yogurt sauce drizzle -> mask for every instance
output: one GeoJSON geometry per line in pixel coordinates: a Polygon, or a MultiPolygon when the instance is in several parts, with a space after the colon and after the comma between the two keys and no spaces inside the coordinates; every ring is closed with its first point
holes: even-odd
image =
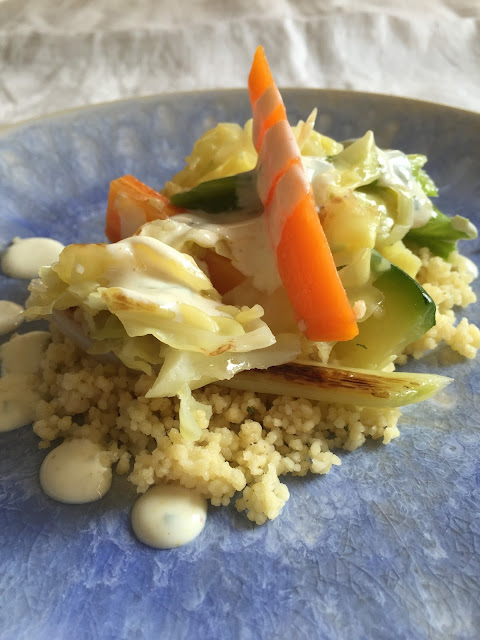
{"type": "Polygon", "coordinates": [[[102,450],[101,446],[86,439],[75,439],[64,442],[49,453],[43,461],[40,471],[40,483],[43,490],[50,497],[61,502],[73,504],[81,504],[95,501],[103,497],[111,487],[112,473],[110,465],[102,459],[102,450]]]}
{"type": "Polygon", "coordinates": [[[32,422],[35,416],[35,407],[40,399],[36,389],[36,380],[35,375],[39,369],[41,358],[50,339],[50,334],[43,331],[36,331],[25,334],[15,336],[0,348],[0,359],[2,363],[2,376],[0,380],[0,432],[10,431],[19,428],[32,422]]]}
{"type": "Polygon", "coordinates": [[[14,238],[12,245],[7,249],[2,258],[1,266],[4,273],[13,278],[30,280],[34,278],[38,277],[38,272],[40,267],[52,264],[57,261],[60,254],[64,247],[64,245],[58,241],[50,238],[36,237],[22,239],[20,238],[14,238]]]}
{"type": "Polygon", "coordinates": [[[6,343],[0,347],[0,359],[2,363],[2,376],[9,374],[33,374],[38,372],[43,354],[51,338],[50,333],[45,331],[34,331],[19,335],[15,335],[6,343]]]}
{"type": "MultiPolygon", "coordinates": [[[[41,358],[51,336],[46,332],[34,331],[20,336],[15,336],[0,348],[0,359],[2,363],[2,376],[0,380],[0,432],[14,430],[32,422],[35,416],[35,406],[40,398],[37,392],[35,375],[39,368],[41,358]]],[[[57,261],[60,253],[64,248],[63,244],[50,238],[33,237],[24,239],[14,238],[13,242],[3,255],[1,265],[3,272],[13,278],[30,280],[38,276],[39,268],[57,261]]],[[[14,303],[2,300],[0,304],[0,336],[13,331],[23,320],[23,307],[14,303]]]]}
{"type": "Polygon", "coordinates": [[[22,306],[6,300],[0,300],[0,335],[8,334],[18,327],[23,321],[23,312],[24,310],[22,306]]]}
{"type": "Polygon", "coordinates": [[[12,373],[0,378],[0,432],[5,432],[15,430],[32,422],[35,416],[35,406],[41,398],[33,387],[31,377],[23,374],[14,374],[12,373]]]}
{"type": "Polygon", "coordinates": [[[154,548],[167,549],[175,548],[189,543],[200,534],[205,525],[207,512],[207,504],[205,499],[197,493],[184,487],[172,485],[155,485],[139,498],[132,509],[131,520],[134,532],[138,539],[145,544],[154,548]]]}

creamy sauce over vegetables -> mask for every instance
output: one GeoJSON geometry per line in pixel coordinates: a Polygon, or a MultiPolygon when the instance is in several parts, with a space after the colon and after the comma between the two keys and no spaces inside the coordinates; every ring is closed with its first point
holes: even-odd
{"type": "Polygon", "coordinates": [[[4,335],[11,332],[23,322],[23,315],[24,309],[21,305],[5,300],[0,300],[0,335],[4,335]]]}
{"type": "Polygon", "coordinates": [[[15,238],[12,244],[3,255],[1,264],[3,272],[7,275],[13,278],[29,280],[38,276],[38,272],[40,267],[52,264],[57,261],[60,254],[64,247],[64,245],[56,240],[50,238],[36,237],[22,239],[20,238],[15,238]]]}
{"type": "Polygon", "coordinates": [[[265,216],[260,214],[256,216],[236,214],[221,214],[189,213],[175,216],[172,220],[189,226],[192,230],[191,240],[201,246],[212,247],[218,242],[223,240],[227,246],[225,253],[230,254],[233,266],[247,277],[251,277],[253,286],[261,292],[271,293],[280,287],[281,283],[276,264],[276,260],[267,234],[265,216]]]}
{"type": "Polygon", "coordinates": [[[113,256],[114,265],[105,269],[102,275],[109,287],[117,287],[128,292],[128,296],[133,300],[152,302],[171,314],[171,317],[181,321],[181,305],[186,304],[201,310],[210,315],[220,316],[225,315],[219,308],[222,304],[220,298],[208,297],[208,287],[211,286],[202,271],[197,268],[193,260],[185,255],[173,250],[167,245],[147,236],[136,236],[122,240],[118,243],[106,246],[106,251],[113,256]],[[168,270],[163,266],[167,263],[174,264],[176,268],[168,270]],[[149,254],[145,248],[151,249],[152,262],[147,262],[149,254]],[[144,260],[141,265],[137,264],[140,259],[144,260]]]}
{"type": "Polygon", "coordinates": [[[40,471],[40,481],[43,491],[50,497],[61,502],[73,504],[81,504],[95,501],[103,497],[111,487],[112,477],[111,467],[102,460],[102,448],[97,444],[85,439],[75,439],[64,442],[49,453],[43,461],[40,471]]]}
{"type": "Polygon", "coordinates": [[[327,201],[329,197],[329,190],[331,186],[335,181],[336,173],[335,169],[330,162],[323,158],[312,156],[302,156],[302,164],[309,183],[311,182],[312,190],[317,207],[322,207],[327,201]]]}
{"type": "Polygon", "coordinates": [[[420,227],[427,223],[431,216],[433,209],[431,201],[425,194],[419,183],[415,180],[412,167],[406,155],[400,151],[394,150],[381,150],[377,148],[377,155],[382,167],[382,172],[378,180],[378,186],[387,187],[401,192],[405,191],[405,198],[411,199],[411,217],[401,222],[412,228],[420,227]]]}
{"type": "Polygon", "coordinates": [[[179,486],[169,485],[157,485],[152,487],[138,499],[132,510],[131,519],[134,532],[138,539],[145,544],[154,548],[167,549],[178,547],[190,542],[198,536],[204,528],[207,512],[207,504],[205,499],[194,491],[179,486]]]}

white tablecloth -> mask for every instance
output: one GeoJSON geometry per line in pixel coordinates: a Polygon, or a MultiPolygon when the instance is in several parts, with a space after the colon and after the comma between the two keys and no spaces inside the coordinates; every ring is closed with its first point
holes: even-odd
{"type": "Polygon", "coordinates": [[[0,0],[0,126],[51,112],[81,105],[169,91],[229,87],[244,87],[254,50],[259,43],[264,45],[279,86],[300,86],[349,89],[393,94],[429,100],[480,111],[480,0],[194,0],[115,0],[0,0]]]}

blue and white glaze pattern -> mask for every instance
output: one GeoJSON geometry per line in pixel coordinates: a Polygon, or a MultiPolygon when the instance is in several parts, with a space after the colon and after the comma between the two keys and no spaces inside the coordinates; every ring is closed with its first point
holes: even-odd
{"type": "MultiPolygon", "coordinates": [[[[479,364],[450,359],[443,351],[409,367],[420,371],[433,366],[457,379],[441,398],[404,411],[400,438],[385,447],[372,442],[354,453],[341,453],[342,465],[326,476],[287,480],[292,496],[279,519],[257,528],[232,508],[211,509],[205,530],[191,545],[173,551],[157,551],[137,543],[130,529],[129,512],[136,495],[125,479],[116,477],[112,491],[99,503],[75,506],[56,503],[41,492],[37,476],[43,456],[29,427],[0,436],[0,594],[0,639],[5,640],[108,639],[112,638],[165,639],[320,639],[471,640],[480,636],[480,415],[478,410],[479,364]]],[[[244,121],[250,115],[245,91],[216,91],[157,97],[104,105],[29,123],[0,133],[0,251],[16,236],[49,235],[65,243],[101,240],[109,180],[129,172],[153,186],[160,185],[179,168],[194,139],[218,120],[244,121]]],[[[284,97],[292,120],[306,117],[313,107],[319,107],[318,125],[325,133],[341,139],[363,134],[366,129],[373,128],[379,145],[428,154],[430,173],[441,187],[439,205],[444,211],[466,215],[479,224],[480,182],[480,116],[432,104],[351,92],[287,90],[284,97]]],[[[1,297],[21,302],[26,298],[22,284],[0,277],[1,297]]],[[[465,243],[463,248],[478,263],[479,243],[465,243]]],[[[478,304],[466,316],[479,319],[478,304]]]]}

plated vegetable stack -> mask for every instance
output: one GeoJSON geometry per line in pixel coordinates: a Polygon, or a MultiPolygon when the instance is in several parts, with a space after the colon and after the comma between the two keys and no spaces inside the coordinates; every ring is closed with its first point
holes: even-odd
{"type": "Polygon", "coordinates": [[[56,332],[43,363],[44,402],[34,428],[46,447],[57,437],[91,439],[142,492],[160,482],[176,482],[195,489],[216,504],[227,504],[237,491],[244,491],[236,506],[258,524],[277,516],[288,497],[288,489],[278,480],[281,474],[327,473],[339,461],[332,449],[360,447],[368,436],[388,442],[397,435],[398,407],[429,398],[452,380],[439,375],[395,372],[395,366],[409,355],[420,356],[443,340],[465,357],[473,358],[480,346],[480,330],[464,319],[455,327],[454,305],[465,306],[476,299],[469,285],[475,276],[473,265],[457,253],[457,240],[476,238],[476,230],[466,218],[445,216],[431,203],[437,189],[423,168],[427,157],[378,148],[371,130],[360,138],[339,143],[315,131],[315,112],[292,128],[288,122],[286,110],[262,49],[257,49],[248,82],[253,118],[244,127],[231,123],[219,124],[197,140],[185,167],[159,192],[128,175],[111,182],[106,221],[107,244],[66,246],[56,264],[40,270],[40,278],[31,282],[27,316],[49,318],[77,347],[56,332]],[[71,391],[74,378],[84,390],[84,395],[71,391]]]}
{"type": "Polygon", "coordinates": [[[459,239],[476,237],[476,229],[463,217],[448,218],[430,203],[437,189],[423,169],[426,157],[378,149],[371,131],[359,139],[340,144],[313,131],[315,114],[292,130],[262,48],[257,49],[248,81],[254,121],[246,134],[240,127],[220,125],[197,142],[186,167],[161,194],[128,175],[112,182],[108,204],[106,232],[113,245],[70,245],[57,264],[42,270],[41,280],[33,284],[27,314],[32,318],[51,315],[63,327],[69,324],[87,339],[90,353],[111,353],[130,368],[159,375],[146,397],[179,396],[181,429],[184,438],[196,440],[208,423],[212,409],[195,401],[190,391],[213,382],[236,388],[354,405],[399,406],[428,398],[450,381],[442,376],[393,373],[395,359],[435,325],[435,302],[415,279],[422,262],[413,250],[420,245],[447,260],[459,239]],[[253,234],[258,246],[247,246],[253,234]],[[244,172],[233,173],[243,163],[244,172]],[[219,148],[225,157],[218,161],[219,148]]]}

